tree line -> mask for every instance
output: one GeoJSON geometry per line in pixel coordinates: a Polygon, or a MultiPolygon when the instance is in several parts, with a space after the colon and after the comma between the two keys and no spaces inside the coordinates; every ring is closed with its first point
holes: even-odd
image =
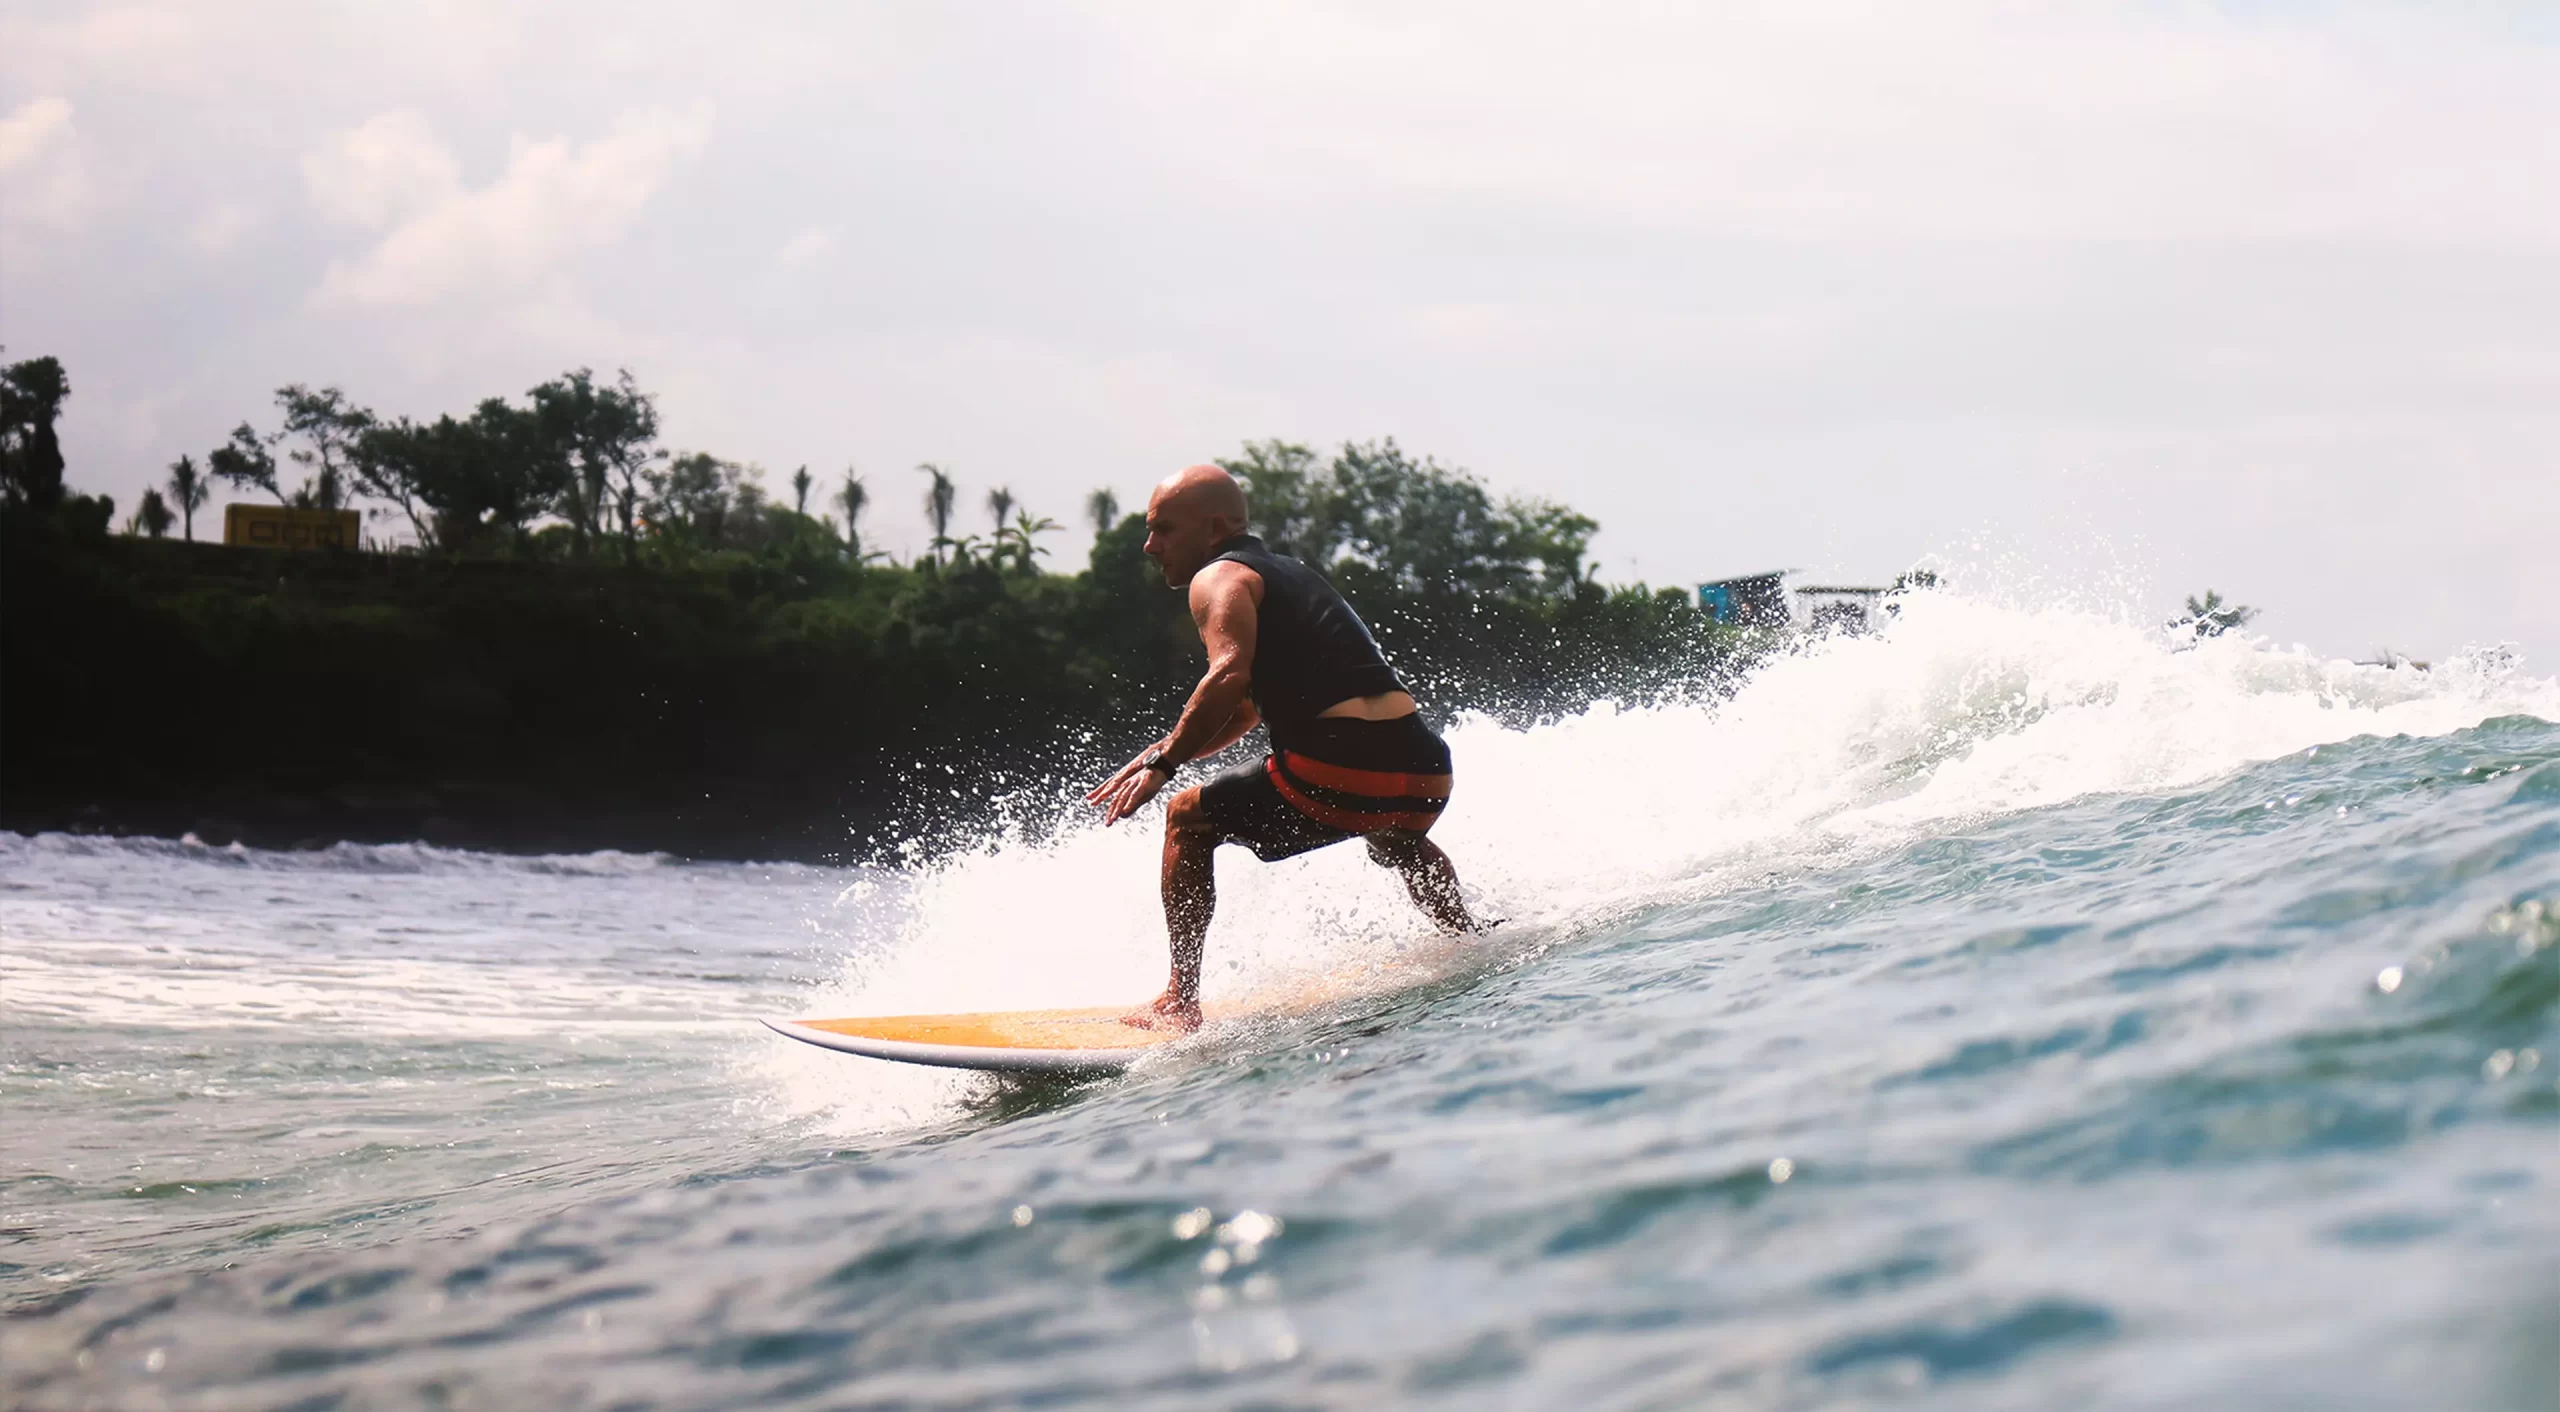
{"type": "MultiPolygon", "coordinates": [[[[656,404],[628,378],[574,372],[457,417],[379,418],[333,388],[281,388],[270,425],[242,425],[207,455],[182,457],[115,536],[106,498],[70,492],[53,424],[70,386],[52,359],[0,369],[9,401],[0,434],[6,621],[0,827],[101,827],[282,844],[337,837],[531,849],[655,848],[722,857],[854,857],[875,841],[977,820],[1005,798],[1064,789],[1158,731],[1198,672],[1201,652],[1182,600],[1143,556],[1145,522],[1102,488],[1079,507],[1095,535],[1083,565],[1055,563],[1055,524],[1000,484],[968,496],[949,467],[924,464],[903,484],[932,534],[923,552],[901,563],[864,546],[874,489],[852,472],[823,486],[803,467],[774,495],[751,466],[659,446],[656,404]],[[293,506],[364,509],[409,531],[395,552],[283,554],[184,544],[208,488],[235,485],[293,506]],[[171,751],[152,746],[165,703],[184,700],[206,740],[276,742],[277,749],[171,751]]],[[[1592,700],[1697,690],[1752,651],[1749,635],[1712,623],[1687,591],[1600,583],[1587,557],[1595,522],[1550,501],[1499,497],[1471,475],[1384,439],[1331,449],[1267,439],[1221,459],[1247,486],[1258,531],[1335,578],[1436,713],[1472,707],[1528,719],[1592,700]]]]}
{"type": "MultiPolygon", "coordinates": [[[[245,419],[201,459],[183,454],[142,494],[125,532],[194,539],[193,517],[220,485],[295,509],[360,509],[404,527],[408,542],[374,547],[443,555],[585,558],[612,551],[628,562],[684,560],[710,550],[768,551],[803,542],[867,563],[886,556],[863,549],[861,523],[874,501],[871,485],[852,467],[823,488],[804,464],[790,476],[788,504],[764,485],[762,467],[661,446],[657,402],[625,369],[608,381],[583,367],[538,384],[517,400],[484,398],[464,417],[386,418],[352,400],[341,388],[288,384],[274,393],[276,419],[267,431],[245,419]]],[[[1051,552],[1038,541],[1061,527],[1054,519],[1033,514],[1007,486],[988,490],[989,534],[954,533],[959,487],[949,471],[927,462],[922,506],[933,535],[925,558],[936,564],[982,558],[1027,572],[1051,552]]],[[[46,358],[42,376],[26,380],[50,391],[35,418],[48,424],[69,390],[55,362],[46,358]]],[[[1099,531],[1118,517],[1116,496],[1102,489],[1087,501],[1099,531]]]]}
{"type": "MultiPolygon", "coordinates": [[[[661,446],[658,402],[624,369],[608,382],[582,367],[532,387],[520,401],[485,398],[465,417],[383,418],[333,386],[284,385],[273,394],[277,417],[266,431],[244,420],[201,460],[182,454],[140,498],[127,533],[194,538],[193,519],[219,484],[301,509],[363,508],[406,525],[409,553],[585,559],[609,550],[628,562],[685,562],[720,550],[797,557],[833,555],[858,566],[886,557],[864,549],[861,528],[875,495],[854,468],[823,489],[804,464],[792,474],[787,506],[764,487],[760,467],[661,446]]],[[[1276,548],[1373,589],[1534,597],[1573,593],[1588,586],[1587,550],[1597,522],[1550,501],[1494,498],[1473,476],[1409,454],[1392,439],[1346,445],[1328,460],[1301,443],[1254,441],[1224,462],[1249,488],[1258,529],[1276,548]]],[[[959,528],[959,482],[942,465],[923,463],[920,504],[931,535],[919,568],[978,564],[1029,574],[1052,552],[1040,541],[1062,527],[1001,485],[986,491],[987,534],[959,528]]],[[[6,367],[5,449],[10,502],[49,507],[63,498],[63,459],[54,425],[70,387],[58,360],[44,357],[6,367]]],[[[1101,487],[1082,506],[1094,535],[1105,536],[1125,518],[1116,494],[1101,487]]]]}

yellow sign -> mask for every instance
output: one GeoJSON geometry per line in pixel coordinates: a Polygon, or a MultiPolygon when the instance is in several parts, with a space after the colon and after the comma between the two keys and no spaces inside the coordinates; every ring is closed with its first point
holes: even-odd
{"type": "Polygon", "coordinates": [[[353,510],[299,509],[275,505],[235,503],[226,506],[224,541],[227,545],[292,549],[328,548],[353,550],[360,547],[360,516],[353,510]]]}

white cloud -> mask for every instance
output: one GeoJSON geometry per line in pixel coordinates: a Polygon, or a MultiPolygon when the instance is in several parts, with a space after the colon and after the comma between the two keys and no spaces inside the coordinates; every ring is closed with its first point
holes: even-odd
{"type": "Polygon", "coordinates": [[[190,244],[203,253],[218,254],[229,251],[261,223],[261,215],[253,206],[235,202],[222,202],[208,209],[189,227],[187,237],[190,244]]]}
{"type": "Polygon", "coordinates": [[[838,225],[804,227],[781,246],[775,256],[776,262],[787,267],[799,267],[815,262],[831,250],[841,238],[843,227],[838,225]]]}
{"type": "Polygon", "coordinates": [[[68,144],[72,138],[72,104],[58,96],[28,100],[0,122],[0,173],[8,173],[31,164],[54,148],[68,144]]]}
{"type": "Polygon", "coordinates": [[[405,109],[384,113],[336,137],[303,160],[303,174],[313,203],[325,218],[363,228],[376,228],[434,213],[465,196],[458,162],[439,140],[423,113],[405,109]]]}
{"type": "Polygon", "coordinates": [[[323,302],[379,305],[420,303],[465,291],[498,292],[523,288],[573,254],[611,244],[626,230],[680,160],[701,151],[711,126],[708,104],[681,111],[655,107],[621,116],[611,134],[574,147],[566,138],[514,139],[506,170],[494,183],[474,191],[463,184],[458,163],[420,114],[388,112],[337,138],[305,161],[305,179],[314,205],[333,220],[386,232],[363,258],[331,265],[318,293],[323,302]]]}
{"type": "Polygon", "coordinates": [[[1413,196],[1493,200],[1699,230],[1781,239],[2306,239],[2374,236],[2539,246],[2560,234],[2560,188],[2547,181],[2549,146],[2526,137],[2549,119],[2549,60],[2491,45],[2453,16],[2356,12],[2298,24],[2143,4],[2037,8],[1997,0],[1884,9],[1861,3],[1569,9],[1446,1],[1409,6],[1168,7],[1134,37],[1177,82],[1157,100],[1185,118],[1166,130],[1216,155],[1211,166],[1267,183],[1276,175],[1413,196]]]}
{"type": "Polygon", "coordinates": [[[0,252],[13,264],[46,252],[27,236],[34,230],[65,231],[81,226],[93,206],[89,171],[73,121],[73,104],[59,97],[42,97],[25,102],[0,121],[0,176],[7,178],[6,199],[0,201],[0,252]]]}

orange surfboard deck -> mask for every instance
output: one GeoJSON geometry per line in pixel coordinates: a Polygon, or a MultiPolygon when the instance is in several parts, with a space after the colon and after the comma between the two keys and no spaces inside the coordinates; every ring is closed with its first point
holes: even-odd
{"type": "MultiPolygon", "coordinates": [[[[1125,1024],[1122,1018],[1138,1006],[1021,1011],[762,1020],[773,1031],[804,1043],[861,1056],[924,1065],[1019,1073],[1097,1074],[1121,1071],[1150,1052],[1188,1037],[1182,1033],[1125,1024]]],[[[1352,965],[1301,980],[1288,988],[1203,1007],[1207,1024],[1247,1017],[1306,1014],[1337,1001],[1398,989],[1438,975],[1474,950],[1474,939],[1457,939],[1381,963],[1352,965]]]]}
{"type": "MultiPolygon", "coordinates": [[[[1186,1037],[1178,1032],[1127,1025],[1122,1019],[1134,1006],[1100,1008],[764,1021],[775,1031],[806,1043],[864,1056],[919,1064],[1028,1073],[1110,1072],[1124,1069],[1147,1051],[1186,1037]]],[[[1232,1013],[1214,1006],[1203,1013],[1212,1022],[1232,1013]]]]}

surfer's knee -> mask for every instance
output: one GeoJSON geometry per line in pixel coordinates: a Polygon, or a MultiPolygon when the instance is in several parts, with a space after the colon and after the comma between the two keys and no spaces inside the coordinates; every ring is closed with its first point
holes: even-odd
{"type": "Polygon", "coordinates": [[[1213,832],[1207,818],[1198,786],[1178,792],[1168,803],[1165,817],[1168,832],[1189,841],[1193,838],[1209,839],[1213,832]]]}

